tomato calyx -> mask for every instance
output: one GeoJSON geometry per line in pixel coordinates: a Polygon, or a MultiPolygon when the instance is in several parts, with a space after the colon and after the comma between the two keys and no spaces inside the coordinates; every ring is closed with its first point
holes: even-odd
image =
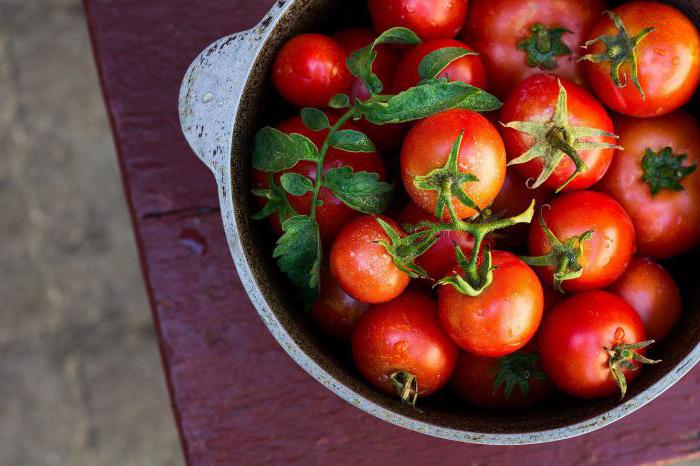
{"type": "Polygon", "coordinates": [[[500,358],[498,364],[498,372],[494,381],[493,390],[494,395],[503,386],[506,400],[510,399],[516,386],[519,389],[522,395],[527,395],[530,389],[530,381],[533,379],[542,380],[546,380],[547,376],[542,369],[537,366],[541,356],[537,354],[518,351],[512,354],[500,358]]]}
{"type": "Polygon", "coordinates": [[[390,374],[390,380],[395,387],[402,402],[415,407],[419,395],[418,388],[418,383],[415,375],[405,371],[398,371],[390,374]]]}
{"type": "Polygon", "coordinates": [[[453,203],[453,197],[466,206],[471,208],[479,212],[481,208],[464,192],[463,185],[468,182],[479,182],[478,178],[473,174],[460,172],[458,162],[459,151],[463,140],[464,130],[462,130],[454,143],[446,164],[442,167],[436,169],[425,175],[415,177],[414,184],[419,190],[434,191],[438,193],[435,216],[442,219],[445,209],[447,209],[452,220],[458,222],[459,218],[453,203]]]}
{"type": "Polygon", "coordinates": [[[623,344],[617,345],[611,348],[605,347],[603,348],[609,357],[609,365],[612,376],[619,388],[621,393],[621,401],[625,397],[627,389],[627,382],[623,370],[635,371],[639,369],[638,365],[634,364],[634,361],[644,364],[656,364],[661,362],[661,360],[652,360],[635,351],[649,346],[655,342],[653,339],[633,344],[623,344]]]}
{"type": "Polygon", "coordinates": [[[450,285],[463,294],[473,297],[481,295],[485,289],[489,287],[493,281],[493,276],[492,255],[489,247],[485,246],[483,260],[480,266],[474,259],[479,257],[474,253],[471,260],[467,260],[460,246],[455,244],[457,261],[463,273],[446,277],[438,281],[436,285],[450,285]]]}
{"type": "Polygon", "coordinates": [[[579,260],[583,253],[583,244],[595,234],[593,230],[587,231],[580,235],[568,239],[563,242],[557,238],[547,225],[541,211],[539,219],[539,223],[544,233],[551,250],[549,254],[542,256],[525,256],[520,258],[527,264],[534,267],[554,267],[553,280],[553,288],[559,292],[564,293],[562,285],[565,281],[579,278],[583,273],[583,268],[579,260]]]}
{"type": "Polygon", "coordinates": [[[413,262],[433,246],[440,237],[429,230],[420,230],[403,237],[388,223],[377,216],[376,220],[389,237],[389,241],[378,241],[386,250],[388,254],[392,257],[395,264],[398,268],[413,278],[426,278],[428,275],[424,269],[413,262]]]}
{"type": "Polygon", "coordinates": [[[552,70],[557,68],[557,57],[568,55],[572,53],[570,49],[561,39],[565,33],[571,33],[573,32],[565,28],[548,27],[536,22],[530,29],[531,34],[527,38],[520,41],[517,46],[518,49],[525,51],[527,58],[527,65],[533,68],[538,67],[544,70],[552,70]]]}
{"type": "Polygon", "coordinates": [[[687,154],[674,155],[671,147],[667,147],[655,153],[651,148],[647,148],[644,156],[642,160],[642,166],[644,173],[642,179],[648,186],[653,197],[661,191],[666,190],[678,192],[684,190],[681,180],[696,170],[697,165],[683,166],[683,162],[687,159],[687,154]]]}
{"type": "Polygon", "coordinates": [[[616,35],[602,35],[585,43],[582,47],[586,49],[597,42],[602,42],[606,48],[604,52],[597,54],[587,54],[580,58],[579,61],[590,61],[595,63],[610,62],[610,77],[614,84],[619,88],[627,86],[627,75],[623,74],[623,80],[620,76],[622,66],[626,64],[628,65],[633,83],[641,95],[642,99],[646,102],[646,96],[639,81],[638,74],[638,64],[636,50],[637,47],[646,36],[656,29],[652,26],[644,29],[631,38],[621,18],[615,13],[611,11],[603,12],[610,17],[617,29],[616,35]]]}
{"type": "Polygon", "coordinates": [[[562,83],[558,79],[559,91],[557,101],[551,120],[545,122],[527,121],[513,121],[502,125],[528,135],[532,137],[535,141],[532,147],[523,154],[509,162],[509,166],[526,163],[537,158],[542,158],[545,166],[535,182],[528,182],[528,187],[535,189],[542,185],[552,174],[562,160],[567,156],[575,163],[575,170],[570,176],[556,191],[557,193],[564,189],[570,182],[586,169],[586,165],[578,151],[613,148],[622,150],[620,146],[604,142],[593,142],[585,139],[593,137],[606,137],[618,139],[617,135],[592,127],[573,126],[569,122],[567,102],[568,94],[562,83]]]}

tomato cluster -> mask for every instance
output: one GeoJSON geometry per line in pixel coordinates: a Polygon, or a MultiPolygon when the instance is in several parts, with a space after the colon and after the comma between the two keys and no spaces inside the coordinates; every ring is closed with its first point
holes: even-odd
{"type": "Polygon", "coordinates": [[[700,84],[700,33],[679,10],[658,2],[632,1],[607,12],[604,0],[369,0],[368,9],[375,30],[351,27],[333,35],[301,34],[282,46],[272,67],[272,82],[282,98],[302,109],[300,115],[259,131],[253,153],[253,184],[262,210],[255,218],[268,218],[279,238],[273,256],[300,291],[317,326],[332,338],[350,344],[357,370],[371,385],[410,404],[447,386],[462,401],[490,408],[522,407],[541,402],[555,390],[586,399],[625,393],[643,365],[660,362],[646,356],[651,344],[669,337],[682,312],[681,294],[672,276],[658,261],[684,254],[700,244],[700,128],[696,119],[682,110],[700,84]]]}

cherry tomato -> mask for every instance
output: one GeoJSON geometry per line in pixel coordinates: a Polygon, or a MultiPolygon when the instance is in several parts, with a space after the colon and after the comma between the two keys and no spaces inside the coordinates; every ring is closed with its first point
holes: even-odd
{"type": "Polygon", "coordinates": [[[376,31],[380,33],[393,27],[404,27],[412,30],[424,40],[439,38],[451,38],[455,37],[464,24],[467,12],[467,0],[369,0],[368,6],[376,31]]]}
{"type": "MultiPolygon", "coordinates": [[[[394,80],[394,87],[397,93],[413,87],[420,82],[419,67],[425,56],[437,50],[445,48],[459,48],[474,51],[471,47],[457,40],[451,39],[435,39],[418,45],[405,54],[396,72],[394,80]]],[[[487,89],[487,80],[486,71],[481,58],[477,55],[468,55],[455,60],[437,75],[438,78],[447,78],[451,81],[460,81],[482,89],[487,89]]]]}
{"type": "MultiPolygon", "coordinates": [[[[533,190],[528,188],[525,180],[512,167],[507,170],[502,189],[494,200],[490,207],[493,214],[499,218],[505,218],[517,215],[525,211],[534,198],[537,207],[542,206],[552,197],[552,190],[545,186],[533,190]]],[[[497,232],[496,243],[502,248],[514,248],[527,242],[529,224],[517,224],[497,232]]]]}
{"type": "MultiPolygon", "coordinates": [[[[407,288],[411,277],[396,266],[392,257],[379,241],[390,241],[389,237],[374,216],[366,215],[353,220],[343,228],[337,236],[333,244],[330,255],[331,272],[342,289],[355,299],[372,304],[390,301],[400,295],[407,288]]],[[[401,234],[405,234],[396,222],[386,217],[380,217],[401,234]]]]}
{"type": "MultiPolygon", "coordinates": [[[[387,394],[396,395],[398,390],[412,379],[417,383],[417,396],[427,396],[438,390],[447,383],[454,370],[458,352],[456,346],[444,333],[440,326],[434,301],[424,294],[409,291],[389,302],[372,306],[360,319],[352,337],[352,354],[358,370],[367,381],[387,394]]],[[[412,401],[407,396],[404,401],[412,401]]]]}
{"type": "Polygon", "coordinates": [[[534,74],[544,71],[550,71],[580,85],[584,84],[583,65],[576,62],[581,52],[580,46],[599,17],[605,5],[604,0],[472,0],[467,23],[463,34],[464,40],[471,44],[482,54],[489,76],[491,90],[504,100],[517,83],[534,74]],[[555,31],[562,28],[569,32],[555,31]]]}
{"type": "MultiPolygon", "coordinates": [[[[394,151],[400,147],[405,131],[405,125],[390,124],[386,125],[374,125],[363,119],[355,121],[355,125],[371,139],[382,154],[394,151]]],[[[399,52],[395,49],[388,45],[380,45],[375,48],[377,55],[373,63],[373,71],[384,84],[384,93],[394,93],[392,84],[394,75],[400,60],[399,52]]],[[[367,28],[352,28],[341,31],[336,34],[335,38],[345,51],[348,57],[358,50],[372,43],[377,35],[367,28]]],[[[349,93],[352,102],[356,99],[365,100],[369,98],[370,94],[362,80],[355,77],[349,93]]]]}
{"type": "MultiPolygon", "coordinates": [[[[542,212],[546,225],[561,243],[566,243],[569,239],[578,237],[591,230],[593,235],[581,243],[582,251],[578,261],[582,267],[582,272],[579,278],[564,281],[563,290],[572,293],[605,288],[622,275],[632,258],[635,248],[635,231],[631,220],[620,204],[605,194],[592,191],[579,191],[556,198],[542,212]]],[[[551,254],[553,250],[545,231],[537,220],[532,222],[529,237],[529,251],[532,256],[545,256],[551,254]]],[[[556,265],[535,268],[545,283],[553,283],[553,276],[556,265]]]]}
{"type": "MultiPolygon", "coordinates": [[[[448,231],[442,231],[436,243],[427,251],[416,259],[415,263],[426,271],[429,277],[434,280],[439,280],[447,276],[457,262],[455,245],[459,246],[465,254],[470,254],[474,247],[474,241],[472,236],[466,232],[448,231]]],[[[409,203],[399,215],[398,220],[403,224],[414,225],[425,221],[436,222],[439,220],[433,215],[429,214],[417,206],[413,203],[409,203]]]]}
{"type": "Polygon", "coordinates": [[[460,352],[455,371],[450,383],[451,390],[461,399],[472,405],[489,408],[510,408],[531,406],[541,401],[551,394],[553,386],[542,369],[539,354],[532,349],[534,345],[530,344],[523,349],[509,355],[498,358],[492,358],[475,355],[464,351],[460,352]]]}
{"type": "MultiPolygon", "coordinates": [[[[638,72],[638,82],[644,97],[634,81],[634,76],[628,60],[632,55],[618,54],[619,62],[624,62],[619,72],[620,88],[611,78],[611,64],[618,60],[610,61],[610,56],[606,52],[608,48],[599,40],[589,47],[588,52],[593,56],[604,54],[605,59],[597,62],[586,61],[585,65],[588,78],[595,93],[608,107],[620,113],[640,117],[657,116],[674,111],[689,101],[700,83],[700,35],[691,21],[682,13],[672,6],[658,2],[639,1],[622,4],[612,11],[622,21],[630,39],[637,38],[647,28],[655,28],[642,38],[630,54],[635,54],[638,72]]],[[[615,36],[620,32],[609,15],[599,20],[589,35],[590,41],[602,36],[615,36]]],[[[613,49],[618,50],[620,45],[614,44],[613,49]]]]}
{"type": "MultiPolygon", "coordinates": [[[[416,185],[416,177],[428,175],[435,170],[443,168],[447,163],[453,147],[461,132],[464,133],[458,156],[458,169],[460,173],[469,173],[477,177],[478,181],[464,183],[462,187],[465,194],[481,208],[487,207],[500,191],[505,177],[505,151],[499,133],[491,123],[478,113],[466,110],[451,110],[424,119],[415,124],[404,141],[401,156],[402,175],[405,187],[412,200],[420,207],[431,214],[435,214],[438,200],[438,192],[434,190],[421,190],[416,185]]],[[[453,196],[451,200],[457,214],[461,218],[471,217],[477,213],[473,208],[467,206],[453,196]]],[[[448,220],[449,216],[447,209],[443,209],[443,217],[448,220]]]]}
{"type": "Polygon", "coordinates": [[[601,183],[600,188],[618,200],[630,215],[637,231],[637,243],[640,254],[659,259],[669,258],[687,251],[700,244],[700,170],[691,168],[700,162],[700,127],[695,119],[687,114],[680,111],[661,117],[643,120],[623,117],[616,118],[616,125],[624,151],[618,151],[609,170],[601,183]],[[654,195],[651,190],[665,186],[654,195]],[[652,164],[656,160],[663,164],[652,164]],[[648,164],[646,169],[644,162],[645,158],[648,164]]]}
{"type": "Polygon", "coordinates": [[[369,308],[369,304],[357,300],[345,293],[335,280],[329,270],[325,269],[322,275],[320,296],[311,308],[310,313],[312,318],[321,330],[335,339],[343,341],[350,341],[352,333],[360,316],[369,308]]]}
{"type": "Polygon", "coordinates": [[[648,337],[658,342],[665,339],[680,318],[682,301],[679,288],[669,273],[659,264],[648,258],[640,257],[635,257],[624,274],[610,287],[610,291],[620,296],[632,306],[641,318],[644,324],[648,337]]]}
{"type": "MultiPolygon", "coordinates": [[[[340,229],[351,220],[361,214],[346,205],[334,196],[328,188],[322,187],[318,196],[323,204],[317,207],[316,213],[322,240],[327,243],[332,240],[340,229]]],[[[330,148],[324,160],[324,172],[330,169],[345,166],[350,166],[356,171],[364,171],[378,173],[381,180],[386,180],[386,173],[382,158],[376,153],[356,153],[330,148]]],[[[288,134],[300,134],[309,138],[319,149],[326,138],[328,130],[313,132],[305,127],[301,118],[297,116],[282,122],[276,128],[288,134]]],[[[302,174],[315,182],[316,176],[316,163],[309,161],[301,161],[292,168],[283,172],[274,174],[275,182],[279,185],[282,174],[292,172],[302,174]]],[[[298,214],[309,214],[312,196],[311,192],[301,196],[288,195],[289,202],[298,214]]],[[[269,187],[269,174],[253,170],[253,184],[255,188],[262,189],[269,187]]],[[[275,215],[270,218],[276,232],[281,233],[278,217],[275,215]]],[[[329,114],[329,120],[333,123],[337,122],[337,117],[329,114]]],[[[349,123],[344,126],[345,129],[358,129],[349,123]]],[[[258,198],[262,206],[265,202],[262,198],[258,198]]]]}
{"type": "MultiPolygon", "coordinates": [[[[543,123],[553,119],[560,91],[559,81],[567,93],[567,110],[569,127],[565,129],[562,139],[566,140],[576,127],[585,127],[614,133],[613,123],[606,111],[594,97],[583,88],[567,80],[548,74],[540,74],[528,78],[516,86],[501,109],[500,118],[504,124],[521,121],[543,123]]],[[[614,152],[613,148],[596,148],[577,151],[586,168],[566,186],[565,190],[572,191],[590,187],[602,178],[610,165],[614,152]]],[[[533,147],[535,140],[528,134],[512,128],[503,128],[502,133],[509,160],[520,157],[533,147]]],[[[553,189],[559,189],[575,171],[575,163],[565,155],[544,184],[553,189]]],[[[545,167],[542,151],[538,157],[526,163],[514,165],[521,177],[537,179],[545,167]]],[[[615,144],[615,139],[611,137],[597,136],[582,138],[581,142],[615,144]]],[[[568,145],[576,149],[578,145],[573,141],[566,141],[568,145]]],[[[547,133],[556,136],[557,127],[547,133]]]]}
{"type": "MultiPolygon", "coordinates": [[[[571,297],[559,303],[544,319],[539,334],[539,346],[544,370],[558,388],[571,395],[584,398],[600,398],[616,393],[618,389],[609,364],[611,357],[605,348],[612,350],[620,345],[639,343],[646,340],[646,335],[642,321],[632,307],[621,298],[613,294],[602,291],[592,291],[571,297]]],[[[639,372],[623,368],[622,372],[628,384],[638,376],[639,372]]],[[[638,361],[631,360],[629,362],[638,367],[638,361]]],[[[644,349],[634,350],[643,355],[644,349]]]]}
{"type": "MultiPolygon", "coordinates": [[[[493,282],[481,295],[474,297],[463,294],[450,285],[442,285],[438,291],[438,300],[440,319],[443,327],[449,336],[464,350],[480,356],[497,357],[512,353],[525,346],[535,334],[542,318],[543,310],[543,290],[537,275],[522,261],[510,252],[500,251],[493,251],[493,282]]],[[[458,266],[453,270],[453,274],[462,273],[458,266]]]]}
{"type": "Polygon", "coordinates": [[[275,86],[284,99],[299,107],[326,107],[330,98],[339,93],[347,93],[351,86],[353,78],[345,64],[346,56],[341,46],[331,38],[320,34],[303,34],[293,38],[284,45],[279,52],[273,64],[272,79],[275,86]]]}

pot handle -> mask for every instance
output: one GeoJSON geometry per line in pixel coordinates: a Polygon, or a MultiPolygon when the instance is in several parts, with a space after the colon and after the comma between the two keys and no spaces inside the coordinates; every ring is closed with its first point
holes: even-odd
{"type": "Polygon", "coordinates": [[[179,94],[179,111],[181,128],[187,141],[199,159],[216,175],[229,160],[234,122],[249,69],[258,52],[260,41],[254,39],[260,34],[255,28],[219,39],[204,50],[191,64],[184,78],[179,94]]]}

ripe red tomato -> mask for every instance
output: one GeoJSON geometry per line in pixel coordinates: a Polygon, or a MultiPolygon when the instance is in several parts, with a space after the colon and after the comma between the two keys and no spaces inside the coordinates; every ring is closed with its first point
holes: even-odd
{"type": "MultiPolygon", "coordinates": [[[[533,190],[528,188],[525,180],[512,167],[507,170],[502,189],[494,200],[490,207],[493,214],[499,218],[506,218],[518,215],[526,210],[534,198],[538,208],[547,202],[552,196],[552,190],[545,186],[533,190]]],[[[496,237],[496,244],[502,248],[514,248],[527,242],[529,224],[517,224],[497,232],[496,237]]]]}
{"type": "MultiPolygon", "coordinates": [[[[573,132],[571,127],[583,127],[592,128],[610,133],[614,132],[613,123],[606,111],[594,97],[583,88],[569,81],[550,74],[539,74],[526,79],[516,86],[506,101],[500,112],[500,120],[505,124],[521,121],[543,123],[551,121],[554,116],[560,91],[559,80],[567,93],[568,122],[570,127],[565,129],[563,138],[567,139],[573,132]]],[[[571,191],[588,188],[600,180],[606,172],[611,162],[614,152],[614,148],[596,148],[577,151],[579,155],[587,167],[566,186],[565,190],[571,191]]],[[[509,161],[521,156],[536,145],[532,136],[512,128],[502,128],[502,134],[509,161]]],[[[575,171],[575,163],[565,154],[544,184],[553,189],[559,189],[575,171]]],[[[522,177],[536,179],[544,171],[544,151],[540,151],[536,159],[514,166],[522,177]]],[[[615,145],[615,141],[613,137],[598,136],[582,138],[579,143],[595,142],[615,145]]],[[[576,149],[579,144],[569,139],[568,144],[576,149]]],[[[556,136],[557,127],[547,133],[556,136]]]]}
{"type": "MultiPolygon", "coordinates": [[[[417,122],[409,132],[404,142],[401,155],[401,166],[404,185],[410,197],[417,205],[431,214],[435,214],[439,194],[433,190],[421,190],[416,185],[416,177],[426,175],[445,166],[453,147],[461,132],[465,131],[458,157],[458,168],[460,173],[469,173],[477,177],[478,181],[464,183],[462,187],[465,193],[481,208],[487,207],[500,191],[505,177],[505,151],[499,133],[491,123],[478,113],[466,110],[450,110],[417,122]]],[[[459,218],[471,217],[478,212],[464,204],[452,195],[452,203],[459,218]]],[[[442,218],[450,219],[446,208],[442,218]]]]}
{"type": "MultiPolygon", "coordinates": [[[[362,119],[353,123],[370,138],[382,154],[394,151],[400,147],[405,131],[405,125],[392,124],[388,125],[375,125],[362,119]]],[[[383,83],[385,95],[395,93],[392,82],[400,60],[400,53],[389,45],[380,45],[375,48],[377,55],[373,63],[373,71],[383,83]]],[[[335,38],[345,51],[348,57],[358,50],[372,43],[377,35],[367,28],[352,28],[343,30],[336,34],[335,38]]],[[[349,93],[352,102],[356,99],[365,100],[369,98],[370,94],[362,80],[355,77],[349,93]]]]}
{"type": "Polygon", "coordinates": [[[608,172],[600,185],[601,189],[618,200],[630,215],[637,231],[637,243],[640,254],[659,259],[669,258],[687,251],[700,244],[700,169],[687,173],[700,162],[700,127],[695,119],[684,112],[679,111],[662,117],[644,120],[622,117],[616,118],[616,125],[624,151],[618,151],[608,172]],[[668,186],[652,195],[651,187],[668,186]],[[665,148],[670,148],[670,153],[663,154],[665,148]],[[648,165],[643,167],[646,154],[648,165]],[[652,164],[655,160],[663,164],[652,164]]]}
{"type": "Polygon", "coordinates": [[[472,405],[489,408],[510,408],[531,406],[541,401],[551,394],[553,388],[552,384],[542,370],[539,354],[532,347],[535,345],[530,344],[523,349],[509,355],[498,358],[492,358],[475,355],[464,351],[460,352],[455,371],[450,383],[451,389],[459,398],[472,405]]]}
{"type": "Polygon", "coordinates": [[[635,309],[643,321],[648,337],[658,342],[665,339],[680,318],[682,301],[679,288],[669,273],[659,264],[650,259],[642,257],[635,257],[624,274],[609,288],[610,291],[620,296],[635,309]]]}
{"type": "MultiPolygon", "coordinates": [[[[609,363],[611,357],[604,348],[613,349],[619,345],[639,343],[646,340],[646,335],[642,321],[632,307],[621,298],[613,294],[602,291],[593,291],[573,296],[559,303],[544,319],[539,334],[539,346],[544,370],[558,388],[571,395],[584,398],[598,398],[611,395],[618,391],[609,363]]],[[[628,383],[638,376],[639,371],[624,369],[623,373],[628,383]]],[[[645,351],[641,350],[634,350],[641,355],[645,351]]],[[[638,362],[630,360],[635,366],[639,366],[638,362]]]]}
{"type": "MultiPolygon", "coordinates": [[[[394,87],[397,93],[413,87],[420,82],[419,67],[426,55],[443,48],[459,48],[474,51],[471,47],[457,40],[451,39],[435,39],[418,45],[405,54],[396,71],[394,81],[394,87]]],[[[454,61],[438,74],[437,78],[447,78],[451,81],[460,81],[482,89],[487,89],[487,77],[485,67],[479,55],[467,55],[454,61]]]]}
{"type": "Polygon", "coordinates": [[[369,308],[369,304],[357,300],[345,293],[335,280],[329,270],[325,269],[322,274],[320,296],[310,309],[310,313],[313,320],[323,332],[338,340],[345,341],[350,341],[352,333],[360,316],[369,308]]]}
{"type": "Polygon", "coordinates": [[[380,33],[393,27],[404,27],[412,30],[424,40],[439,38],[451,38],[455,37],[464,24],[467,12],[467,0],[369,0],[368,6],[376,31],[380,33]]]}
{"type": "MultiPolygon", "coordinates": [[[[333,244],[330,255],[331,272],[342,289],[355,299],[372,304],[390,301],[400,295],[410,283],[410,276],[396,266],[392,257],[379,241],[390,241],[389,237],[373,215],[365,215],[350,222],[338,234],[333,244]]],[[[396,222],[386,217],[380,217],[403,236],[405,234],[396,222]]]]}
{"type": "Polygon", "coordinates": [[[351,86],[353,78],[345,64],[346,56],[341,46],[331,38],[320,34],[303,34],[293,38],[284,45],[279,52],[273,64],[272,79],[275,86],[284,99],[299,107],[326,107],[330,98],[339,93],[347,93],[351,86]]]}
{"type": "MultiPolygon", "coordinates": [[[[409,291],[389,302],[372,306],[360,319],[352,336],[352,352],[355,363],[362,376],[373,385],[389,395],[397,395],[398,388],[392,378],[405,385],[409,377],[414,377],[417,384],[417,393],[413,395],[426,396],[438,390],[448,381],[454,370],[458,352],[456,346],[444,333],[440,326],[436,313],[436,306],[433,300],[423,294],[409,291]]],[[[411,401],[409,389],[405,401],[411,401]]]]}
{"type": "MultiPolygon", "coordinates": [[[[322,240],[327,243],[332,240],[340,229],[351,220],[362,214],[345,205],[328,188],[322,187],[319,194],[319,198],[323,204],[317,207],[316,213],[322,240]]],[[[356,153],[330,148],[324,161],[324,172],[330,169],[345,166],[350,166],[356,171],[364,171],[378,173],[381,180],[386,180],[386,172],[382,158],[376,153],[356,153]]],[[[313,132],[305,127],[301,118],[297,116],[281,122],[277,127],[280,131],[290,134],[296,133],[308,137],[319,149],[326,138],[328,130],[313,132]]],[[[299,173],[314,181],[316,177],[316,163],[309,161],[301,161],[292,168],[274,175],[275,182],[279,185],[282,174],[290,172],[299,173]]],[[[289,202],[297,213],[306,215],[310,213],[312,194],[308,193],[301,196],[288,195],[289,202]]],[[[269,188],[269,174],[253,170],[253,187],[259,189],[269,188]]],[[[278,233],[282,231],[276,215],[270,217],[272,225],[278,233]]],[[[349,122],[343,127],[347,129],[358,129],[349,122]]],[[[335,123],[338,118],[333,115],[329,115],[330,123],[335,123]]],[[[262,206],[265,202],[262,198],[258,198],[262,206]]]]}
{"type": "MultiPolygon", "coordinates": [[[[443,231],[435,244],[427,251],[416,259],[414,262],[425,270],[430,278],[434,280],[439,280],[448,275],[457,262],[456,253],[456,244],[460,247],[466,255],[470,254],[474,247],[474,241],[472,236],[466,232],[448,231],[443,231]]],[[[411,202],[404,209],[399,215],[398,219],[402,225],[408,224],[412,226],[425,221],[438,222],[437,218],[433,215],[429,214],[411,202]]]]}
{"type": "MultiPolygon", "coordinates": [[[[438,291],[438,300],[440,320],[447,334],[462,348],[471,353],[488,357],[498,357],[512,353],[525,346],[535,334],[542,318],[543,310],[543,290],[537,275],[521,260],[510,252],[502,251],[493,251],[493,282],[480,296],[474,297],[463,294],[450,285],[442,285],[438,291]]],[[[462,273],[458,266],[453,270],[453,274],[462,273]]]]}
{"type": "MultiPolygon", "coordinates": [[[[655,28],[640,40],[635,50],[638,72],[638,80],[645,97],[635,85],[628,55],[620,54],[617,60],[611,61],[611,56],[605,51],[609,48],[599,40],[589,47],[588,52],[593,56],[600,54],[605,58],[598,62],[586,61],[585,65],[588,78],[597,96],[611,109],[624,114],[640,117],[657,116],[674,111],[689,101],[700,83],[700,35],[691,21],[682,13],[672,6],[658,2],[637,1],[623,4],[613,10],[614,14],[618,15],[627,31],[629,38],[635,38],[646,28],[655,28]],[[624,87],[618,87],[611,78],[611,63],[623,63],[619,73],[619,78],[624,87]]],[[[602,17],[589,34],[590,41],[604,35],[613,36],[618,35],[618,28],[609,16],[602,17]]]]}
{"type": "Polygon", "coordinates": [[[465,41],[471,44],[482,54],[489,76],[491,90],[501,98],[506,98],[515,85],[529,76],[547,70],[580,85],[584,84],[583,66],[577,62],[580,52],[580,46],[599,17],[605,5],[604,0],[472,0],[468,19],[463,35],[465,41]],[[518,45],[531,38],[532,53],[518,45]],[[551,29],[563,28],[569,31],[552,36],[551,29]],[[560,50],[556,48],[557,44],[566,46],[560,50]],[[545,26],[536,30],[532,31],[536,25],[545,26]],[[528,64],[529,55],[534,61],[528,64]]]}
{"type": "MultiPolygon", "coordinates": [[[[631,220],[620,204],[605,194],[592,191],[579,191],[556,198],[542,212],[547,226],[558,240],[563,243],[572,238],[579,237],[589,231],[593,231],[593,235],[582,243],[582,253],[578,261],[583,268],[581,277],[564,281],[563,290],[573,293],[605,288],[614,282],[626,270],[635,250],[635,231],[631,220]]],[[[529,251],[532,256],[546,256],[553,252],[551,244],[539,222],[532,221],[529,237],[529,251]]],[[[535,268],[545,283],[552,283],[556,265],[535,268]]]]}

